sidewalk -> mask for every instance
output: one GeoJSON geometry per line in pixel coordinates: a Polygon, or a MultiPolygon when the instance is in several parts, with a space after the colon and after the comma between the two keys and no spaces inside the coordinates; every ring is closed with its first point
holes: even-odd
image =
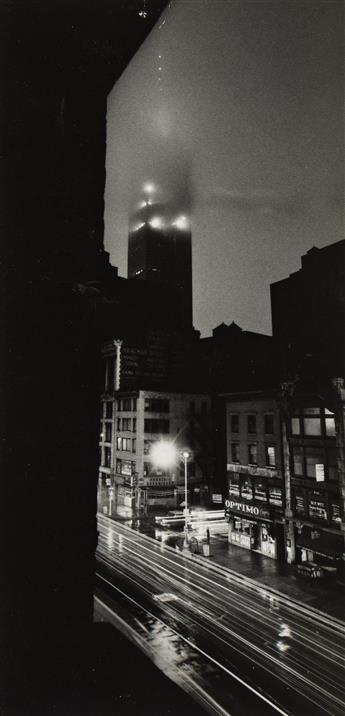
{"type": "Polygon", "coordinates": [[[242,575],[281,593],[304,604],[324,612],[345,622],[345,586],[339,582],[316,580],[298,575],[296,565],[281,564],[274,560],[257,553],[228,543],[227,536],[211,536],[211,557],[203,558],[232,570],[242,575]]]}

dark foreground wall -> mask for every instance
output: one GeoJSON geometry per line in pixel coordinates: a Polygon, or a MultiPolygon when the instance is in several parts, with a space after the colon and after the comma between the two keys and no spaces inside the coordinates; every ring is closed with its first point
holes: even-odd
{"type": "Polygon", "coordinates": [[[88,644],[92,617],[93,570],[96,539],[96,488],[98,457],[98,374],[100,337],[98,315],[111,274],[103,247],[103,208],[106,94],[163,9],[164,2],[150,1],[150,14],[144,23],[137,13],[142,3],[134,1],[25,0],[20,3],[8,0],[0,5],[5,59],[5,120],[4,127],[5,211],[2,231],[1,364],[3,368],[1,406],[2,545],[5,551],[1,562],[2,594],[2,645],[0,671],[4,680],[1,712],[17,713],[9,707],[20,692],[22,701],[50,689],[50,681],[63,681],[76,666],[83,639],[88,644]]]}

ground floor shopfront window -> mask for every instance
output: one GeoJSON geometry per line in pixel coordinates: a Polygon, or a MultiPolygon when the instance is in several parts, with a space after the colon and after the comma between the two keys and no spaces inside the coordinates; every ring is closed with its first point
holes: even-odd
{"type": "Polygon", "coordinates": [[[276,537],[272,534],[273,530],[271,526],[266,524],[253,521],[238,517],[232,516],[229,521],[229,543],[251,550],[257,551],[273,559],[277,559],[277,542],[276,537]]]}

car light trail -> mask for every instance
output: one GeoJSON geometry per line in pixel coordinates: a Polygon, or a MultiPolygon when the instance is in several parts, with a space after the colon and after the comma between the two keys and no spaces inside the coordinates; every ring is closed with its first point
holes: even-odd
{"type": "Polygon", "coordinates": [[[301,713],[307,713],[311,707],[316,714],[344,715],[344,695],[342,688],[345,661],[343,651],[345,630],[343,623],[315,610],[309,610],[304,606],[244,578],[229,570],[192,556],[185,557],[170,547],[162,544],[125,526],[100,517],[100,538],[98,552],[100,564],[105,564],[134,591],[134,596],[141,594],[151,605],[149,610],[158,609],[162,621],[196,646],[254,689],[258,688],[266,697],[291,712],[291,694],[308,706],[301,713]],[[112,546],[109,540],[109,532],[113,535],[112,546]],[[167,593],[171,598],[163,599],[167,593]]]}
{"type": "MultiPolygon", "coordinates": [[[[211,656],[201,649],[194,643],[176,631],[172,629],[171,630],[190,647],[198,652],[207,659],[246,689],[247,689],[271,708],[282,716],[289,716],[289,713],[281,708],[271,700],[265,696],[256,689],[251,686],[211,656]]],[[[98,573],[96,573],[97,578],[105,582],[138,608],[143,609],[143,607],[137,601],[115,586],[108,580],[98,573]]],[[[216,709],[216,714],[222,714],[225,716],[229,716],[230,713],[212,699],[213,705],[216,709]]],[[[115,619],[118,618],[114,611],[107,606],[102,600],[97,597],[95,598],[106,610],[110,612],[115,619]]],[[[158,620],[165,626],[164,622],[151,612],[146,609],[144,610],[154,619],[158,620]]],[[[204,692],[205,701],[208,701],[210,697],[204,692]]]]}

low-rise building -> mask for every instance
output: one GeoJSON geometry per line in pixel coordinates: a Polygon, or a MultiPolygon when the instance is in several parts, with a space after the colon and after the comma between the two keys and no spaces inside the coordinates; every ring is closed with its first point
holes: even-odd
{"type": "Polygon", "coordinates": [[[227,468],[226,505],[226,514],[229,525],[229,542],[244,548],[256,551],[274,559],[284,560],[284,480],[281,441],[279,406],[277,396],[274,392],[258,392],[252,393],[234,393],[225,395],[226,415],[227,468]]]}
{"type": "Polygon", "coordinates": [[[209,486],[212,476],[211,411],[210,397],[200,394],[192,394],[139,390],[130,392],[114,391],[112,395],[104,393],[102,403],[102,420],[100,446],[101,450],[100,481],[111,489],[113,506],[139,511],[155,506],[167,507],[178,506],[184,501],[184,464],[177,459],[176,465],[163,469],[151,461],[151,447],[158,441],[167,440],[173,442],[177,449],[177,453],[187,448],[191,454],[188,463],[188,503],[195,505],[208,503],[209,486]]]}
{"type": "Polygon", "coordinates": [[[344,527],[344,399],[343,379],[337,380],[332,389],[330,383],[321,390],[306,390],[306,387],[297,383],[289,398],[287,410],[287,434],[291,481],[291,509],[294,528],[294,544],[288,545],[294,552],[294,558],[297,563],[314,562],[343,571],[345,525],[344,527]]]}

